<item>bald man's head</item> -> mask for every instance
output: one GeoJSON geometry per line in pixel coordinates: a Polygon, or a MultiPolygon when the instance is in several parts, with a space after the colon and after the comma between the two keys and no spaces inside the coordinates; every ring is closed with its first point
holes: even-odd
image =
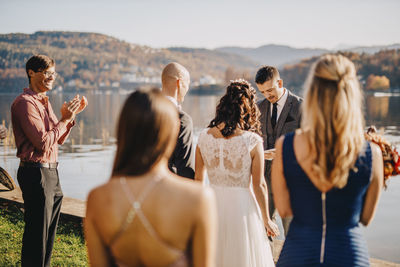
{"type": "Polygon", "coordinates": [[[189,72],[185,67],[178,63],[172,62],[165,66],[162,72],[162,91],[167,95],[175,98],[179,102],[183,102],[185,96],[189,88],[190,78],[189,72]]]}

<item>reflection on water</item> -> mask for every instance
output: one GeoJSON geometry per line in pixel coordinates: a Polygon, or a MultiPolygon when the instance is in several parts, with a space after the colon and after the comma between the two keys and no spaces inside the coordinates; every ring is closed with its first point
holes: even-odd
{"type": "MultiPolygon", "coordinates": [[[[90,189],[106,181],[110,176],[115,146],[115,130],[120,110],[128,94],[92,94],[86,94],[89,104],[85,111],[77,116],[76,125],[72,130],[70,135],[66,142],[60,148],[59,158],[60,164],[59,170],[65,195],[81,199],[85,199],[90,189]]],[[[11,123],[10,106],[17,95],[13,94],[4,94],[0,96],[0,123],[4,123],[9,129],[9,136],[4,140],[0,141],[0,165],[6,168],[13,177],[17,176],[18,160],[15,156],[15,146],[11,128],[11,123]]],[[[218,96],[195,96],[187,95],[182,108],[191,115],[194,123],[195,137],[197,141],[197,136],[200,130],[208,125],[215,112],[215,108],[220,97],[218,96]]],[[[59,116],[59,111],[63,102],[72,99],[75,95],[59,93],[60,94],[49,94],[50,101],[57,116],[59,116]]]]}
{"type": "MultiPolygon", "coordinates": [[[[83,113],[78,115],[77,120],[77,125],[72,131],[67,143],[61,147],[62,153],[73,153],[79,150],[79,146],[92,144],[106,146],[115,143],[115,127],[118,116],[123,103],[128,94],[92,94],[86,95],[90,104],[83,113]]],[[[387,134],[396,135],[400,135],[399,129],[400,121],[400,96],[384,96],[378,97],[371,95],[367,95],[365,101],[365,117],[367,126],[373,124],[378,127],[383,127],[387,134]]],[[[182,108],[191,115],[194,123],[195,133],[207,126],[215,113],[215,108],[219,100],[220,96],[201,96],[187,95],[182,108]]],[[[11,94],[2,94],[0,97],[0,123],[4,123],[7,127],[10,126],[10,105],[17,95],[11,94]]],[[[60,115],[59,110],[63,102],[73,98],[74,94],[59,94],[49,94],[50,101],[57,115],[60,115]]],[[[8,143],[12,146],[13,142],[12,138],[8,138],[8,143]]]]}
{"type": "Polygon", "coordinates": [[[400,96],[388,96],[376,97],[372,95],[368,95],[365,100],[366,112],[365,110],[366,116],[366,121],[367,125],[374,124],[379,127],[389,128],[389,130],[393,130],[393,127],[399,128],[400,124],[400,112],[399,114],[400,106],[400,96]]]}
{"type": "MultiPolygon", "coordinates": [[[[115,128],[120,110],[127,94],[87,94],[89,105],[85,111],[78,115],[77,124],[73,129],[67,142],[60,147],[59,168],[60,178],[65,195],[81,199],[85,199],[90,189],[108,180],[111,172],[113,158],[115,151],[115,128]]],[[[398,212],[400,189],[400,176],[391,180],[387,191],[383,192],[375,219],[371,225],[365,230],[371,255],[377,258],[400,262],[400,256],[397,251],[400,246],[400,231],[397,226],[400,216],[398,212]]],[[[400,96],[377,96],[368,95],[365,100],[366,108],[366,125],[375,125],[385,131],[385,137],[400,149],[400,96]]],[[[196,140],[200,130],[206,127],[215,114],[215,108],[221,96],[197,96],[187,95],[182,108],[191,115],[193,120],[196,140]]],[[[16,177],[19,160],[15,157],[15,150],[12,138],[8,138],[7,142],[0,141],[0,165],[10,172],[12,177],[16,177]]],[[[0,123],[4,122],[6,126],[10,126],[10,105],[17,95],[0,95],[0,123]]],[[[69,94],[48,95],[57,115],[62,103],[70,99],[75,95],[69,94]]]]}
{"type": "Polygon", "coordinates": [[[389,108],[389,97],[378,97],[368,96],[366,99],[366,112],[368,117],[375,118],[386,118],[388,114],[389,108]]]}

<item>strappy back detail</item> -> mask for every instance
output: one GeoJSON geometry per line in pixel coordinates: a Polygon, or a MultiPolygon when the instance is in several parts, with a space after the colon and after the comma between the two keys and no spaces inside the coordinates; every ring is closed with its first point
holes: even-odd
{"type": "Polygon", "coordinates": [[[115,242],[127,229],[136,217],[138,218],[145,228],[146,230],[152,237],[172,251],[177,252],[181,254],[184,253],[179,249],[174,247],[162,240],[154,228],[144,214],[141,208],[143,202],[151,190],[156,186],[158,182],[162,180],[162,176],[158,176],[149,182],[141,193],[136,200],[135,197],[128,187],[125,177],[120,177],[119,181],[122,188],[125,194],[129,201],[131,206],[124,221],[121,226],[118,232],[114,235],[109,244],[110,248],[115,242]]]}

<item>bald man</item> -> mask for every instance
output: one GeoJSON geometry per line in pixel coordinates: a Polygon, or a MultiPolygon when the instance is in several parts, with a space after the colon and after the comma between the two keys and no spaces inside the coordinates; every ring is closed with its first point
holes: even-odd
{"type": "Polygon", "coordinates": [[[162,91],[178,109],[180,121],[180,129],[176,147],[169,161],[169,169],[178,175],[187,178],[194,179],[194,160],[193,137],[193,123],[191,117],[181,109],[180,103],[184,101],[185,96],[188,91],[190,82],[190,75],[186,68],[178,63],[174,62],[165,66],[162,73],[162,91]]]}

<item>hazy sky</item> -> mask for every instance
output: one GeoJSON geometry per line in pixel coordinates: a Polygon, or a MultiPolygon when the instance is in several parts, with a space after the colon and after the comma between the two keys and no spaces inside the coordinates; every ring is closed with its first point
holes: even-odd
{"type": "Polygon", "coordinates": [[[31,33],[41,30],[54,30],[96,32],[110,35],[129,42],[156,47],[180,46],[213,48],[223,46],[257,47],[266,44],[282,44],[298,47],[310,47],[333,48],[339,45],[386,45],[400,42],[400,0],[244,0],[95,0],[51,0],[0,0],[0,33],[12,33],[16,32],[31,33]]]}

